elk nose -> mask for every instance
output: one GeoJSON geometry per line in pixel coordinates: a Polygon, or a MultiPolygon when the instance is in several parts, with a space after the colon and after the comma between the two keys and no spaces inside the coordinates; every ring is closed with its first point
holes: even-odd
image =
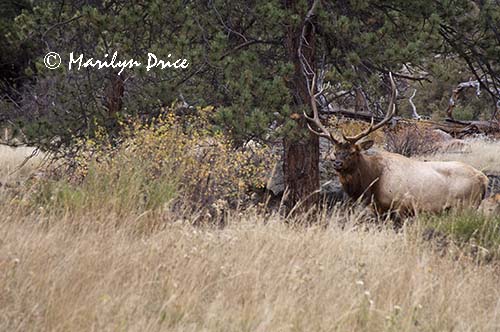
{"type": "Polygon", "coordinates": [[[343,165],[342,161],[336,160],[333,163],[333,167],[335,170],[339,170],[342,169],[342,165],[343,165]]]}

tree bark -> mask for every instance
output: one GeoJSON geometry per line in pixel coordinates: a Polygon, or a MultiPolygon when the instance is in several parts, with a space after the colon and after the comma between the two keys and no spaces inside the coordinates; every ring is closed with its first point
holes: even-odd
{"type": "Polygon", "coordinates": [[[120,113],[123,105],[124,87],[124,81],[123,76],[118,75],[113,73],[111,77],[108,85],[106,89],[105,103],[105,107],[106,107],[108,111],[108,115],[111,117],[115,117],[119,113],[120,113]]]}
{"type": "MultiPolygon", "coordinates": [[[[306,119],[302,116],[296,117],[297,127],[284,138],[284,161],[283,166],[285,185],[287,193],[285,204],[289,212],[297,205],[296,211],[305,211],[318,202],[319,196],[318,192],[320,183],[319,172],[319,138],[306,130],[306,119]]],[[[297,114],[302,114],[302,109],[310,105],[310,97],[306,79],[303,73],[298,51],[302,32],[302,26],[287,26],[286,47],[288,59],[294,66],[294,75],[287,83],[292,93],[297,114]]],[[[311,69],[315,71],[315,34],[311,24],[307,24],[302,48],[302,52],[311,69]]],[[[305,18],[308,8],[300,8],[300,1],[292,0],[284,1],[286,8],[305,18]]],[[[312,7],[313,1],[308,1],[308,7],[312,7]]]]}

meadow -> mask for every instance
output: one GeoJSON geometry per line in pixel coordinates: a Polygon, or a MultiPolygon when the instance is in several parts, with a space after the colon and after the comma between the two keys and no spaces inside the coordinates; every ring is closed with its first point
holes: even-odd
{"type": "Polygon", "coordinates": [[[324,331],[454,331],[500,331],[500,0],[426,1],[331,1],[309,0],[264,1],[58,0],[0,0],[0,331],[252,331],[273,332],[324,331]],[[421,160],[461,161],[485,173],[487,178],[463,165],[415,162],[376,152],[382,150],[421,160]],[[479,207],[479,197],[490,195],[479,207]]]}
{"type": "MultiPolygon", "coordinates": [[[[149,196],[171,194],[161,203],[152,205],[136,203],[143,191],[147,164],[114,168],[113,163],[103,168],[90,164],[84,182],[60,177],[56,181],[37,180],[42,155],[32,158],[21,170],[16,168],[32,150],[28,148],[14,149],[1,147],[0,165],[2,181],[0,215],[0,331],[303,331],[498,331],[500,327],[500,270],[496,254],[499,247],[498,219],[489,219],[468,211],[438,216],[419,216],[395,231],[391,223],[366,223],[363,210],[341,206],[318,213],[314,223],[305,225],[306,216],[298,215],[292,219],[254,207],[244,209],[232,208],[224,211],[224,226],[199,221],[199,212],[171,203],[192,197],[168,191],[151,191],[149,196]]],[[[482,167],[493,167],[492,158],[484,152],[495,150],[495,143],[482,143],[481,158],[456,154],[455,158],[469,158],[482,167]]],[[[435,155],[436,159],[450,158],[444,155],[435,155]]]]}

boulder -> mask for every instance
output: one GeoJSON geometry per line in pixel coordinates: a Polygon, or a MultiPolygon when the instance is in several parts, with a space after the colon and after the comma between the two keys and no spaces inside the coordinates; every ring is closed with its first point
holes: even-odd
{"type": "Polygon", "coordinates": [[[274,166],[272,171],[268,178],[267,184],[266,185],[266,189],[271,192],[274,196],[278,196],[282,195],[285,189],[284,179],[283,164],[282,160],[279,160],[274,166]]]}
{"type": "Polygon", "coordinates": [[[497,193],[483,200],[479,208],[480,212],[487,216],[500,216],[500,194],[497,193]]]}
{"type": "Polygon", "coordinates": [[[500,193],[500,175],[492,174],[486,174],[489,180],[488,189],[489,196],[497,193],[500,193]]]}
{"type": "MultiPolygon", "coordinates": [[[[320,137],[320,162],[319,166],[320,170],[320,179],[321,189],[320,194],[325,201],[330,204],[344,200],[345,196],[340,183],[332,166],[332,163],[326,157],[332,147],[331,141],[320,137]]],[[[271,192],[275,196],[281,196],[284,192],[285,188],[283,168],[283,160],[281,159],[275,164],[267,182],[266,189],[271,192]]],[[[281,145],[273,147],[273,153],[278,153],[282,152],[282,146],[281,145]]]]}

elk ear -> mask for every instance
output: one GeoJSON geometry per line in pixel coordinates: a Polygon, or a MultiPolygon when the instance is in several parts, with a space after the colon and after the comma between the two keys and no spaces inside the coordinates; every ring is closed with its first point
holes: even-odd
{"type": "Polygon", "coordinates": [[[373,140],[366,140],[368,141],[364,141],[360,143],[359,144],[359,145],[362,151],[363,150],[367,150],[371,148],[373,146],[374,142],[373,140]]]}

